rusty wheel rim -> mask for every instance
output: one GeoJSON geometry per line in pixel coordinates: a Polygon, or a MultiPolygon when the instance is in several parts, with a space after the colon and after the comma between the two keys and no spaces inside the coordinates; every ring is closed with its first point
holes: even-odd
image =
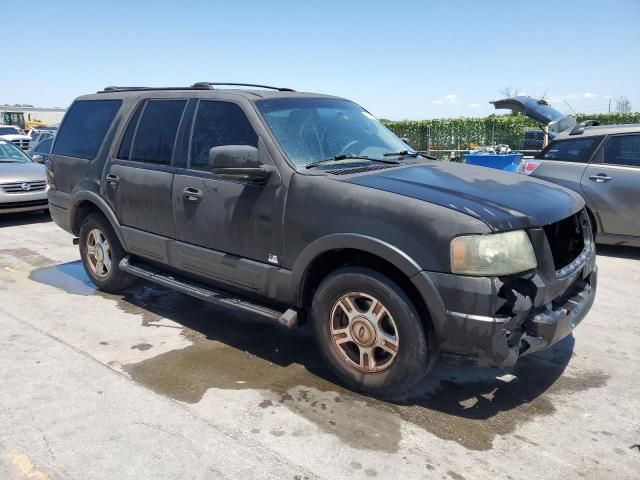
{"type": "Polygon", "coordinates": [[[333,305],[330,316],[330,332],[333,347],[340,357],[350,366],[364,373],[373,373],[380,372],[390,367],[393,363],[399,350],[399,338],[397,325],[389,311],[381,301],[371,295],[360,292],[351,292],[341,296],[333,305]]]}

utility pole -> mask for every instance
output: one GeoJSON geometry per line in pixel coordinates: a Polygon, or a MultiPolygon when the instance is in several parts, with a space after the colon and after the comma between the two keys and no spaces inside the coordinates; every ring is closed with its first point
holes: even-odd
{"type": "Polygon", "coordinates": [[[611,111],[611,103],[612,99],[610,98],[609,99],[608,112],[610,115],[611,111]]]}

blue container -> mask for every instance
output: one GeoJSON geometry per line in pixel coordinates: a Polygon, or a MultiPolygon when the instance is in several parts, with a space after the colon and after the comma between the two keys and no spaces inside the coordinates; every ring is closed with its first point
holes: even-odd
{"type": "Polygon", "coordinates": [[[465,163],[513,172],[516,172],[523,156],[524,155],[521,153],[498,154],[486,152],[475,152],[464,155],[465,163]]]}

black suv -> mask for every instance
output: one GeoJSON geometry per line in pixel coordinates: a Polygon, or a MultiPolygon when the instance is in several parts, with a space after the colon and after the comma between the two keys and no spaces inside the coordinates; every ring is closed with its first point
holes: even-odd
{"type": "Polygon", "coordinates": [[[96,94],[79,97],[66,113],[47,165],[50,211],[57,225],[77,236],[84,266],[93,283],[107,292],[127,288],[139,277],[215,303],[258,313],[290,328],[308,322],[322,354],[336,375],[349,387],[376,395],[393,396],[404,392],[423,377],[440,354],[467,359],[471,363],[504,367],[514,365],[519,356],[546,349],[569,334],[591,307],[596,289],[595,252],[584,202],[578,194],[550,183],[486,168],[436,161],[418,154],[378,122],[367,110],[345,99],[278,88],[225,89],[207,82],[184,88],[108,88],[96,94]]]}

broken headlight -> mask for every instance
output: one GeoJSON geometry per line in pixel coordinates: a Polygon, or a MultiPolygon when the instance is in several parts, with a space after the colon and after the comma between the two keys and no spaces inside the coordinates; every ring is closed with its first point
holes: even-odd
{"type": "Polygon", "coordinates": [[[533,248],[527,233],[523,230],[484,235],[468,235],[454,238],[451,243],[451,268],[453,273],[476,276],[503,276],[522,272],[536,268],[537,262],[533,248]]]}

